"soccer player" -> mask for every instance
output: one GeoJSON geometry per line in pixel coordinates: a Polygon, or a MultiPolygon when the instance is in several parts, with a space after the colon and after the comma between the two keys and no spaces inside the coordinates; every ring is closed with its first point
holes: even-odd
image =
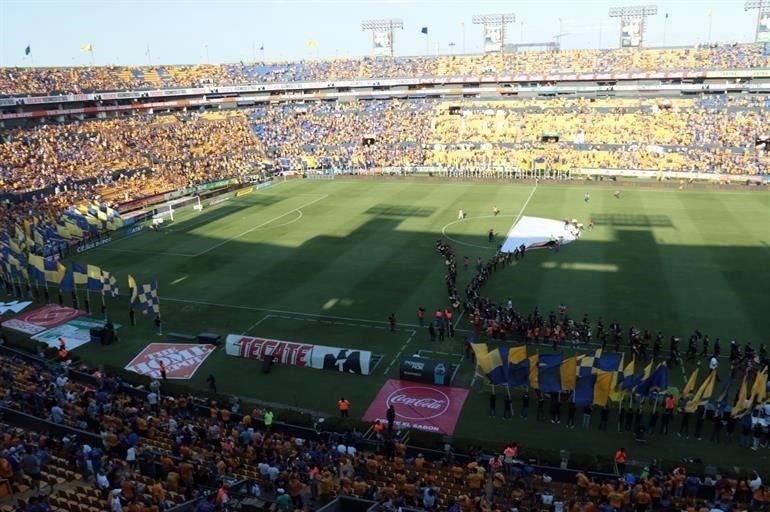
{"type": "Polygon", "coordinates": [[[495,234],[494,229],[490,229],[488,233],[488,242],[490,243],[494,242],[494,240],[495,234]]]}
{"type": "Polygon", "coordinates": [[[496,207],[494,207],[493,210],[493,215],[496,216],[500,213],[500,209],[496,207]]]}
{"type": "Polygon", "coordinates": [[[584,196],[584,202],[586,202],[586,203],[590,201],[590,197],[591,197],[589,193],[585,193],[584,196]]]}
{"type": "Polygon", "coordinates": [[[461,209],[459,209],[458,212],[458,220],[463,220],[465,216],[465,212],[461,209]]]}
{"type": "Polygon", "coordinates": [[[621,195],[621,191],[620,190],[616,190],[614,193],[614,197],[617,199],[620,199],[621,195]]]}

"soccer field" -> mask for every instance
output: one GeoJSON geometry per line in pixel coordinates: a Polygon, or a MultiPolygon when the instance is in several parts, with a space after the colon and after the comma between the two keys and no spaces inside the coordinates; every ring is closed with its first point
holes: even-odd
{"type": "MultiPolygon", "coordinates": [[[[681,349],[694,328],[722,340],[723,355],[731,338],[757,346],[764,341],[763,316],[770,287],[770,230],[767,226],[770,204],[764,192],[681,190],[658,188],[624,188],[618,200],[609,187],[552,184],[488,183],[341,179],[332,181],[289,181],[195,212],[177,212],[176,221],[158,233],[147,230],[76,257],[75,262],[101,266],[117,275],[125,295],[127,273],[143,284],[158,279],[164,332],[241,334],[372,351],[382,356],[371,376],[357,376],[284,366],[262,375],[259,362],[226,356],[222,347],[208,359],[189,383],[205,390],[207,376],[213,373],[222,392],[333,414],[340,394],[352,400],[354,416],[361,416],[386,379],[398,377],[398,356],[420,350],[446,353],[441,357],[453,363],[462,361],[462,332],[442,344],[430,342],[426,329],[417,326],[416,311],[421,305],[429,311],[446,306],[445,266],[434,242],[445,236],[460,259],[492,256],[496,246],[485,237],[490,228],[504,235],[520,215],[594,222],[597,227],[557,253],[545,250],[528,253],[526,259],[494,274],[483,291],[500,302],[510,297],[518,309],[527,313],[536,306],[546,314],[563,302],[573,317],[618,321],[626,332],[630,326],[682,336],[681,349]],[[386,319],[393,312],[399,321],[397,332],[389,332],[386,319]],[[469,217],[457,223],[457,209],[464,209],[469,217]],[[501,208],[500,216],[492,216],[493,207],[501,208]]],[[[567,431],[562,425],[534,424],[534,403],[528,421],[487,417],[488,391],[479,380],[473,386],[455,432],[456,436],[494,442],[515,441],[526,447],[610,457],[618,446],[633,444],[629,435],[615,432],[567,431]]],[[[765,455],[671,436],[650,439],[642,454],[631,449],[631,459],[699,457],[712,464],[770,466],[765,455]]],[[[167,336],[156,336],[151,318],[138,315],[136,328],[123,327],[119,343],[106,347],[89,344],[75,351],[88,362],[124,367],[148,342],[173,341],[167,336]]],[[[129,323],[126,297],[107,305],[114,322],[129,323]]],[[[473,365],[464,360],[453,384],[468,388],[473,380],[473,365]]],[[[458,289],[461,294],[475,270],[459,268],[458,289]]],[[[671,371],[670,385],[682,388],[684,371],[671,371]]]]}

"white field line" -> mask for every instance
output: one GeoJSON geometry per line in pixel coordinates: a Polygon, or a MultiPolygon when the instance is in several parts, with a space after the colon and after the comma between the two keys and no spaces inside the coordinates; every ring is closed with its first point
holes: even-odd
{"type": "MultiPolygon", "coordinates": [[[[327,315],[309,313],[274,309],[250,306],[226,304],[178,298],[164,296],[160,298],[167,301],[183,303],[243,310],[252,311],[260,311],[277,314],[315,318],[354,322],[361,324],[375,324],[388,326],[389,322],[385,321],[327,315]]],[[[416,324],[400,323],[398,324],[404,327],[418,328],[425,327],[416,324]]],[[[473,332],[469,330],[458,329],[457,332],[473,332]]]]}
{"type": "Polygon", "coordinates": [[[401,355],[413,339],[417,332],[418,331],[412,331],[405,343],[401,347],[399,351],[395,356],[391,362],[387,367],[384,372],[385,376],[387,374],[395,363],[399,359],[401,355]]]}
{"type": "Polygon", "coordinates": [[[328,197],[328,195],[323,195],[323,196],[308,202],[296,208],[266,221],[256,226],[242,232],[238,234],[196,254],[192,257],[196,257],[204,255],[220,247],[245,235],[255,231],[273,222],[318,202],[328,197]]]}
{"type": "Polygon", "coordinates": [[[512,225],[515,225],[517,222],[521,217],[525,209],[529,203],[538,187],[537,182],[532,189],[527,199],[521,208],[512,225]]]}
{"type": "Polygon", "coordinates": [[[171,256],[176,257],[192,257],[196,255],[187,253],[165,252],[158,252],[149,250],[125,249],[117,249],[105,247],[99,247],[92,249],[94,250],[111,252],[122,253],[131,253],[151,255],[171,256]]]}

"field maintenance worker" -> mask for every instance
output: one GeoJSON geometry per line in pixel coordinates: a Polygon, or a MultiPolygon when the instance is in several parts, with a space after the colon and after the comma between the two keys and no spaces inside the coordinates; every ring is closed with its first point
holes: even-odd
{"type": "Polygon", "coordinates": [[[341,397],[338,402],[338,407],[340,414],[342,418],[349,418],[349,412],[350,404],[349,400],[348,400],[343,397],[341,397]]]}

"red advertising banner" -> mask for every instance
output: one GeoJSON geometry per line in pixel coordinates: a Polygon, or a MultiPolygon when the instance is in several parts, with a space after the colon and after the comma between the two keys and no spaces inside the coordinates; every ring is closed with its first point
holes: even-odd
{"type": "Polygon", "coordinates": [[[53,304],[49,304],[42,307],[20,315],[12,319],[3,322],[2,326],[8,328],[30,335],[34,335],[51,328],[58,326],[85,314],[84,312],[73,308],[61,306],[53,304]]]}
{"type": "Polygon", "coordinates": [[[469,393],[469,389],[432,385],[391,379],[385,383],[363,417],[363,421],[379,421],[386,422],[386,414],[389,407],[393,405],[396,415],[395,426],[405,428],[411,428],[448,435],[452,435],[466,398],[469,393]]]}
{"type": "Polygon", "coordinates": [[[167,379],[190,379],[211,353],[217,348],[213,345],[153,343],[149,345],[128,364],[124,369],[154,378],[161,379],[160,366],[161,361],[165,364],[167,379]]]}
{"type": "Polygon", "coordinates": [[[226,354],[252,359],[262,360],[267,354],[273,356],[275,362],[303,367],[310,367],[313,345],[276,340],[232,335],[228,335],[226,345],[226,354]]]}

